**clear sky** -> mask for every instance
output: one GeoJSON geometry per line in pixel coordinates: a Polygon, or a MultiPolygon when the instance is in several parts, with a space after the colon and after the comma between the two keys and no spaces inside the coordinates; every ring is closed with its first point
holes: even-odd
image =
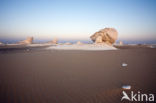
{"type": "Polygon", "coordinates": [[[116,28],[119,33],[119,39],[124,40],[156,40],[156,0],[0,0],[0,39],[7,38],[12,38],[16,39],[21,38],[25,38],[28,36],[32,36],[39,39],[51,39],[55,37],[62,39],[89,39],[90,35],[99,30],[106,27],[111,27],[116,28]]]}

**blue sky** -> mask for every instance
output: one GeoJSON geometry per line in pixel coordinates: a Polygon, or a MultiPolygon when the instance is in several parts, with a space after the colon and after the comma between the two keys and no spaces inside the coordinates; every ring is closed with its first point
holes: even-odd
{"type": "Polygon", "coordinates": [[[119,39],[123,40],[144,41],[152,40],[156,40],[156,0],[0,0],[0,38],[3,39],[11,38],[15,39],[24,38],[31,36],[38,39],[51,39],[55,37],[62,39],[84,39],[82,40],[89,39],[90,35],[99,30],[106,27],[111,27],[116,28],[119,33],[119,39]]]}

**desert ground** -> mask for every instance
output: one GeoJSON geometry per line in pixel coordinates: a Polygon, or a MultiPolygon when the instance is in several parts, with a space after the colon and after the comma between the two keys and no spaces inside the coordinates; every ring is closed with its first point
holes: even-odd
{"type": "MultiPolygon", "coordinates": [[[[8,47],[4,47],[0,49],[0,103],[121,103],[122,92],[123,91],[122,86],[125,85],[131,85],[133,91],[139,91],[143,93],[155,93],[156,81],[155,79],[156,75],[156,48],[148,48],[145,46],[130,46],[116,46],[119,50],[93,51],[71,50],[45,50],[46,47],[38,47],[34,48],[26,47],[16,47],[12,48],[8,47]],[[126,67],[122,67],[122,63],[126,63],[128,65],[126,67]]],[[[128,101],[122,101],[122,103],[125,102],[126,103],[128,101]]],[[[124,90],[129,92],[130,90],[124,90]]]]}

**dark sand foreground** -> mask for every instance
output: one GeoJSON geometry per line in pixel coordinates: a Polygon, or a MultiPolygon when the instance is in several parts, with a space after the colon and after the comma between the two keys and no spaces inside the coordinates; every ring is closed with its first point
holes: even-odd
{"type": "Polygon", "coordinates": [[[132,86],[131,90],[126,90],[127,92],[132,90],[138,92],[139,91],[142,93],[156,93],[156,79],[156,49],[144,48],[140,48],[128,49],[128,47],[120,50],[100,51],[68,51],[46,50],[41,49],[35,50],[27,50],[23,49],[10,51],[11,50],[1,50],[0,55],[0,103],[122,103],[127,101],[121,101],[122,93],[123,89],[121,87],[126,84],[132,86]],[[129,65],[126,67],[122,67],[121,64],[126,63],[129,65]]]}

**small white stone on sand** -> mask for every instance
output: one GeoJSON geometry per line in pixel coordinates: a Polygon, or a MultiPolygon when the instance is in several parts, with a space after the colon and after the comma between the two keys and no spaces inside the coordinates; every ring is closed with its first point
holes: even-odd
{"type": "Polygon", "coordinates": [[[152,48],[156,48],[156,46],[152,45],[148,47],[152,48]]]}
{"type": "Polygon", "coordinates": [[[123,84],[122,89],[127,89],[127,90],[131,89],[131,86],[129,85],[124,85],[123,84]]]}
{"type": "Polygon", "coordinates": [[[122,62],[122,66],[125,67],[129,64],[123,63],[122,62]]]}

